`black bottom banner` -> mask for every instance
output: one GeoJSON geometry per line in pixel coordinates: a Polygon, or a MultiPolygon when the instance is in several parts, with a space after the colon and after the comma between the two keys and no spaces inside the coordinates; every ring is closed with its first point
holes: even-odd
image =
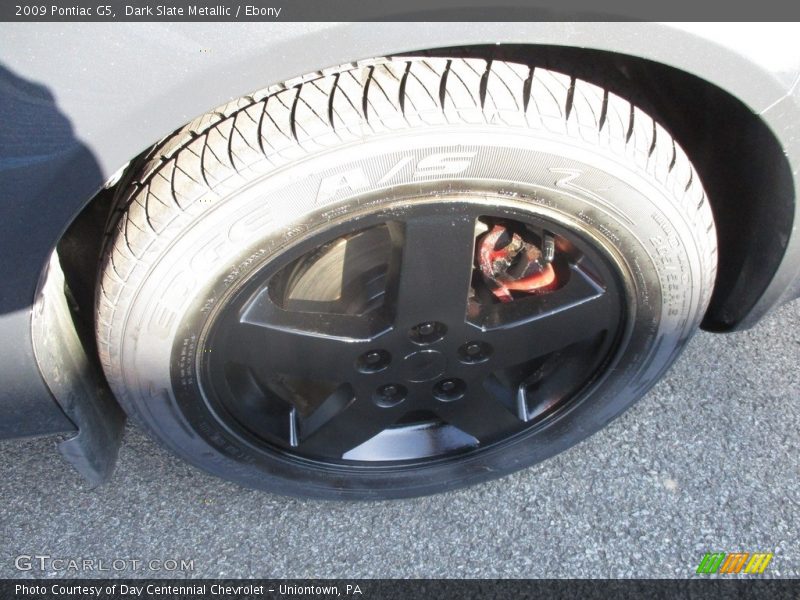
{"type": "Polygon", "coordinates": [[[411,600],[419,598],[498,599],[538,598],[623,599],[692,599],[723,598],[796,599],[800,597],[800,580],[734,580],[712,579],[677,580],[390,580],[369,579],[335,580],[138,580],[73,579],[69,580],[0,580],[0,599],[99,599],[106,600],[127,599],[178,600],[212,599],[219,600],[238,599],[318,599],[351,598],[357,600],[386,599],[411,600]]]}

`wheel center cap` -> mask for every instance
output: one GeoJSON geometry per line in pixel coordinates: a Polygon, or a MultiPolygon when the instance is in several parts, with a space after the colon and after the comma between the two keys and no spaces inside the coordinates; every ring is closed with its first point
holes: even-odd
{"type": "Polygon", "coordinates": [[[410,354],[404,358],[403,369],[404,374],[407,380],[413,382],[422,382],[429,381],[441,376],[444,372],[446,367],[446,357],[441,353],[434,350],[424,350],[410,354]]]}

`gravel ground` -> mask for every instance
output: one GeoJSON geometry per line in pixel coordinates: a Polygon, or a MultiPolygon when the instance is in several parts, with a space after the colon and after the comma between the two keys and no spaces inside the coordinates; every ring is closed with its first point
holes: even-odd
{"type": "MultiPolygon", "coordinates": [[[[21,573],[13,567],[19,554],[45,554],[61,558],[162,560],[193,559],[195,568],[177,574],[198,577],[688,577],[706,551],[774,551],[767,575],[800,577],[800,434],[800,301],[782,308],[752,331],[726,336],[699,334],[664,380],[629,412],[587,441],[549,461],[509,477],[465,490],[416,500],[369,503],[333,503],[295,500],[247,490],[205,475],[168,454],[133,427],[128,428],[112,482],[91,492],[53,451],[53,438],[0,443],[0,577],[44,575],[36,571],[21,573]]],[[[164,574],[141,568],[120,575],[150,577],[164,574]]]]}

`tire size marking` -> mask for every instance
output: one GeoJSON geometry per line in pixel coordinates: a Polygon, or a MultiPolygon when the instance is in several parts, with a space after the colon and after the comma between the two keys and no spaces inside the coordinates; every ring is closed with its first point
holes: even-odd
{"type": "MultiPolygon", "coordinates": [[[[413,173],[413,178],[417,179],[429,176],[452,176],[465,172],[471,165],[477,152],[446,152],[432,154],[422,158],[416,163],[413,173]]],[[[371,182],[361,166],[354,168],[322,178],[317,193],[316,204],[323,204],[335,197],[341,192],[357,192],[371,186],[371,182]]],[[[382,176],[376,180],[375,185],[383,185],[389,182],[414,160],[412,156],[404,156],[397,162],[382,176]]]]}
{"type": "Polygon", "coordinates": [[[554,174],[563,176],[555,182],[556,187],[578,192],[592,199],[621,220],[630,225],[634,224],[629,216],[619,210],[595,191],[589,189],[578,184],[576,180],[583,175],[583,171],[575,168],[550,168],[549,171],[554,174]]]}

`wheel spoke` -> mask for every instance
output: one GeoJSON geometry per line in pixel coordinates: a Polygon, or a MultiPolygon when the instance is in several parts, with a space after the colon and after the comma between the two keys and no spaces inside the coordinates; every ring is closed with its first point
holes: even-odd
{"type": "Polygon", "coordinates": [[[332,394],[308,417],[298,421],[298,445],[300,449],[311,454],[323,454],[340,458],[347,452],[372,438],[393,424],[405,413],[406,409],[403,405],[387,408],[377,406],[372,400],[368,392],[360,390],[357,394],[350,385],[343,385],[332,394]]]}
{"type": "Polygon", "coordinates": [[[614,304],[615,299],[588,274],[578,267],[573,267],[570,281],[562,288],[550,294],[527,298],[504,305],[494,305],[484,321],[484,339],[492,343],[495,352],[492,358],[493,368],[501,368],[518,364],[536,357],[543,356],[594,336],[604,331],[613,331],[619,325],[619,314],[614,304]]]}
{"type": "MultiPolygon", "coordinates": [[[[356,343],[348,343],[337,338],[318,337],[304,332],[288,330],[269,330],[246,323],[235,326],[236,331],[228,334],[227,361],[249,367],[260,380],[266,381],[279,374],[317,381],[335,382],[342,380],[343,373],[348,373],[353,369],[360,345],[356,343]]],[[[216,349],[210,348],[211,353],[216,349]]]]}
{"type": "Polygon", "coordinates": [[[336,382],[346,380],[352,373],[357,356],[365,349],[369,342],[389,329],[379,315],[352,316],[326,313],[307,313],[283,310],[273,303],[265,290],[245,307],[238,321],[233,319],[227,323],[225,350],[231,362],[247,366],[261,379],[266,381],[277,373],[319,381],[336,382]]]}
{"type": "Polygon", "coordinates": [[[509,411],[514,413],[520,421],[528,421],[528,413],[525,401],[525,395],[521,391],[519,385],[513,385],[508,382],[504,383],[493,374],[484,380],[483,386],[487,393],[504,406],[509,407],[509,411]]]}
{"type": "Polygon", "coordinates": [[[378,311],[364,315],[351,315],[322,312],[305,312],[285,310],[276,305],[269,296],[268,290],[264,289],[245,307],[240,320],[243,324],[248,324],[274,331],[279,331],[320,339],[328,338],[346,342],[368,341],[380,335],[389,329],[382,312],[378,311]]]}
{"type": "Polygon", "coordinates": [[[391,293],[395,300],[395,321],[398,327],[407,328],[425,321],[447,321],[466,314],[466,306],[472,271],[475,230],[475,215],[449,212],[391,224],[390,228],[394,258],[390,272],[391,293]]]}
{"type": "Polygon", "coordinates": [[[482,387],[478,381],[474,381],[463,398],[449,402],[440,402],[436,409],[437,414],[445,421],[477,439],[479,443],[484,444],[499,438],[520,426],[522,422],[516,413],[516,407],[512,408],[501,394],[489,393],[482,387]]]}

